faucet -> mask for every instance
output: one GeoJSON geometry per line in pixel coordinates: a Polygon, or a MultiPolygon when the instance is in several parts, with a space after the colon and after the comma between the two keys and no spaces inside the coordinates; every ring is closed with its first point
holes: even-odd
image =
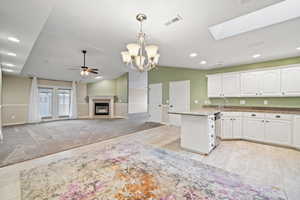
{"type": "Polygon", "coordinates": [[[226,97],[221,98],[223,99],[223,102],[218,105],[218,108],[220,111],[223,110],[229,101],[228,100],[226,97]]]}

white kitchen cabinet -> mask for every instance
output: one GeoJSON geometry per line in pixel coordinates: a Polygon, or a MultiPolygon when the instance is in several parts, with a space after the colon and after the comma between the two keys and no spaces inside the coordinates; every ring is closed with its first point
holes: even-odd
{"type": "Polygon", "coordinates": [[[284,145],[290,145],[291,143],[291,136],[292,126],[290,121],[280,120],[270,120],[266,119],[265,122],[265,141],[271,143],[279,144],[284,145]]]}
{"type": "Polygon", "coordinates": [[[223,118],[221,119],[222,121],[222,125],[221,123],[222,129],[221,128],[222,132],[221,130],[222,133],[222,139],[232,139],[233,137],[233,126],[232,119],[230,118],[223,118]]]}
{"type": "Polygon", "coordinates": [[[266,70],[259,74],[260,75],[259,77],[261,85],[260,86],[260,90],[259,95],[262,96],[281,96],[281,70],[279,69],[275,69],[277,70],[266,70]]]}
{"type": "Polygon", "coordinates": [[[226,97],[236,97],[240,96],[240,74],[238,73],[227,73],[222,75],[222,95],[226,97]]]}
{"type": "Polygon", "coordinates": [[[243,129],[243,137],[246,139],[260,141],[264,141],[265,137],[265,124],[263,119],[253,118],[244,118],[243,129]]]}
{"type": "Polygon", "coordinates": [[[260,77],[262,72],[243,72],[245,73],[241,73],[241,96],[251,96],[251,97],[255,96],[259,96],[260,88],[261,88],[260,77]]]}
{"type": "Polygon", "coordinates": [[[283,96],[300,96],[300,66],[298,67],[293,67],[289,68],[281,69],[281,91],[283,96]]]}
{"type": "Polygon", "coordinates": [[[240,118],[233,118],[233,122],[232,131],[233,135],[232,133],[234,139],[241,139],[243,137],[242,134],[242,119],[240,118]]]}
{"type": "Polygon", "coordinates": [[[208,97],[222,97],[222,76],[221,74],[217,74],[215,75],[210,75],[206,76],[208,77],[208,83],[207,81],[208,87],[208,97]]]}
{"type": "Polygon", "coordinates": [[[240,113],[232,113],[228,112],[230,113],[225,113],[221,114],[224,116],[221,119],[221,138],[224,139],[241,139],[242,137],[242,118],[240,117],[240,113]]]}
{"type": "Polygon", "coordinates": [[[293,128],[292,141],[292,145],[295,147],[300,148],[300,116],[298,115],[299,116],[295,116],[294,119],[293,128]]]}

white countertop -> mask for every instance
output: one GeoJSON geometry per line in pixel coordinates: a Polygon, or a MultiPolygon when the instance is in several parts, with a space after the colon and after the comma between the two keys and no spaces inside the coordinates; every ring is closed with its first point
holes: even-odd
{"type": "Polygon", "coordinates": [[[170,114],[176,114],[185,115],[200,116],[206,116],[213,115],[219,112],[217,111],[202,111],[200,112],[167,112],[170,114]]]}

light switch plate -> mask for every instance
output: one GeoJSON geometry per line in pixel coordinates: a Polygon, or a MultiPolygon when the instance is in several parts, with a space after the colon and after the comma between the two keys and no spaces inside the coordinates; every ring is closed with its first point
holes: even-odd
{"type": "Polygon", "coordinates": [[[267,105],[268,104],[268,100],[264,100],[264,105],[267,105]]]}
{"type": "Polygon", "coordinates": [[[194,103],[197,104],[200,102],[198,100],[194,100],[194,103]]]}
{"type": "Polygon", "coordinates": [[[210,100],[205,100],[204,103],[206,105],[210,105],[211,104],[210,100]]]}
{"type": "Polygon", "coordinates": [[[242,105],[246,104],[246,101],[244,100],[240,100],[240,105],[242,105]]]}

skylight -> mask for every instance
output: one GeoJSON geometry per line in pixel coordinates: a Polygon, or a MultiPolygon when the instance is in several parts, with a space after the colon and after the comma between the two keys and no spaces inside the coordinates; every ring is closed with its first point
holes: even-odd
{"type": "Polygon", "coordinates": [[[295,18],[300,17],[300,11],[299,13],[300,4],[300,0],[286,0],[286,1],[267,7],[245,15],[235,18],[217,25],[209,27],[209,30],[215,39],[218,40],[223,39],[237,35],[251,31],[269,26],[284,22],[295,18]]]}

